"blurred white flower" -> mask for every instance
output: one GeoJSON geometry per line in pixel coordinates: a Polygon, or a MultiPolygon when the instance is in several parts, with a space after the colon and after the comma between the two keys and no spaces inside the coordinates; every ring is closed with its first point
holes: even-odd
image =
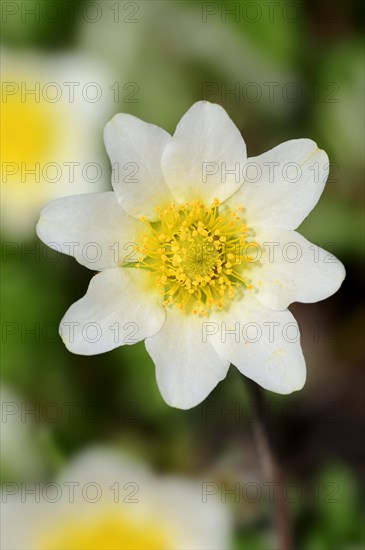
{"type": "Polygon", "coordinates": [[[168,404],[187,409],[201,402],[226,374],[231,361],[242,373],[268,389],[285,395],[304,386],[306,372],[297,323],[286,307],[294,301],[313,302],[326,298],[338,289],[345,275],[343,265],[332,255],[310,243],[294,230],[312,210],[323,191],[329,168],[327,155],[309,138],[289,141],[258,157],[247,159],[245,144],[238,129],[220,106],[198,101],[182,118],[173,137],[160,128],[125,114],[116,115],[105,127],[105,144],[114,169],[113,182],[114,192],[65,198],[52,203],[43,210],[37,229],[39,237],[48,245],[76,257],[81,264],[101,272],[92,279],[86,295],[69,309],[61,323],[61,334],[67,348],[75,353],[91,355],[145,339],[146,348],[155,363],[158,386],[168,404]]]}
{"type": "Polygon", "coordinates": [[[107,68],[84,54],[60,54],[48,55],[37,53],[19,53],[5,49],[1,52],[2,78],[1,109],[1,170],[2,228],[6,235],[19,239],[35,236],[35,225],[41,209],[49,200],[63,196],[109,189],[108,167],[98,138],[105,120],[112,112],[114,93],[108,88],[113,84],[107,68]]]}
{"type": "Polygon", "coordinates": [[[25,479],[42,476],[46,470],[47,465],[41,444],[41,434],[34,420],[34,408],[10,388],[3,385],[0,388],[0,402],[1,406],[0,423],[0,457],[2,476],[12,480],[25,479]]]}
{"type": "Polygon", "coordinates": [[[39,486],[39,495],[26,492],[26,488],[19,487],[19,491],[2,489],[2,516],[3,528],[1,538],[2,548],[31,550],[175,550],[221,549],[226,550],[230,547],[231,523],[229,512],[217,495],[210,495],[205,502],[202,496],[202,481],[156,476],[127,458],[103,449],[94,449],[83,453],[68,466],[57,481],[39,486]]]}

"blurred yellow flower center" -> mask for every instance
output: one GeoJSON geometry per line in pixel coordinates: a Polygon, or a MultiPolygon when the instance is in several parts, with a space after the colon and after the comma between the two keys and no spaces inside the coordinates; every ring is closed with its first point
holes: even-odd
{"type": "Polygon", "coordinates": [[[36,546],[41,550],[154,550],[161,550],[171,548],[171,544],[162,528],[151,523],[138,523],[120,515],[113,514],[102,517],[97,517],[88,523],[80,521],[64,525],[58,530],[53,530],[49,536],[44,537],[40,545],[36,546]]]}
{"type": "MultiPolygon", "coordinates": [[[[19,90],[11,94],[3,93],[1,99],[1,157],[2,163],[16,163],[20,169],[21,162],[26,170],[34,169],[35,163],[44,161],[53,149],[56,136],[54,125],[54,105],[48,103],[41,97],[28,94],[22,97],[19,84],[19,90]]],[[[9,177],[8,181],[12,182],[13,178],[9,177]]],[[[21,180],[18,172],[17,179],[21,180]]]]}
{"type": "MultiPolygon", "coordinates": [[[[242,273],[251,258],[244,253],[249,233],[247,225],[241,217],[243,208],[237,208],[236,211],[226,209],[221,211],[219,200],[215,199],[212,205],[207,208],[199,199],[179,206],[174,204],[165,209],[157,208],[160,221],[152,223],[142,218],[149,228],[142,238],[142,245],[137,248],[142,255],[135,265],[139,268],[143,268],[156,275],[156,282],[164,296],[164,306],[173,304],[184,312],[204,315],[205,317],[213,306],[221,310],[226,302],[234,298],[238,287],[248,286],[248,280],[242,273]]],[[[252,241],[249,246],[257,246],[252,241]]]]}

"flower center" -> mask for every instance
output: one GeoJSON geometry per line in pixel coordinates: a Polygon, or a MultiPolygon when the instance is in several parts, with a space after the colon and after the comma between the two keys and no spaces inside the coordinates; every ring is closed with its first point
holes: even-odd
{"type": "MultiPolygon", "coordinates": [[[[1,133],[4,137],[1,146],[1,156],[4,162],[15,163],[19,166],[22,162],[27,170],[33,169],[36,162],[42,163],[57,147],[57,136],[53,127],[61,122],[61,112],[60,118],[56,117],[53,105],[42,99],[37,101],[37,97],[30,93],[24,99],[20,91],[13,94],[3,94],[1,98],[1,133]]],[[[8,75],[9,80],[15,80],[14,84],[21,88],[20,75],[15,75],[13,79],[8,75]]],[[[28,75],[23,75],[25,80],[28,75]]],[[[21,179],[18,174],[16,179],[21,179]]]]}
{"type": "Polygon", "coordinates": [[[212,307],[222,309],[235,297],[240,288],[249,286],[249,281],[244,273],[252,259],[247,253],[247,246],[256,247],[257,243],[249,240],[252,232],[242,218],[243,207],[232,210],[222,208],[218,199],[215,199],[212,205],[207,208],[199,199],[182,205],[173,204],[164,209],[158,208],[159,222],[152,223],[141,217],[148,229],[142,236],[142,243],[138,248],[141,255],[135,267],[145,269],[156,277],[156,283],[161,289],[165,306],[174,305],[186,313],[200,314],[206,316],[212,307]]]}
{"type": "Polygon", "coordinates": [[[92,521],[86,521],[81,518],[63,523],[48,533],[36,544],[36,548],[47,550],[123,550],[143,550],[147,549],[158,550],[171,547],[171,541],[163,526],[154,525],[152,521],[136,521],[120,514],[116,515],[112,513],[95,517],[92,521]]]}

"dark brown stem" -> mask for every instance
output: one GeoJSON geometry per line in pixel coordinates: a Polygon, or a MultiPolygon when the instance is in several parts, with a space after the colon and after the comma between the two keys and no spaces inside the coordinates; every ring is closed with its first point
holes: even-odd
{"type": "Polygon", "coordinates": [[[264,402],[263,393],[261,387],[249,379],[245,379],[251,395],[258,409],[258,421],[253,422],[253,433],[263,473],[265,478],[273,487],[273,501],[275,512],[275,519],[279,550],[294,550],[292,534],[291,521],[288,503],[285,498],[283,490],[284,486],[282,473],[280,467],[271,447],[264,422],[264,402]]]}

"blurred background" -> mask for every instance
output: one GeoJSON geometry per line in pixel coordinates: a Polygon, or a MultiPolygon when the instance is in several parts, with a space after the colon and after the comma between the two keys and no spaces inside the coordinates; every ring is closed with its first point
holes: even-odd
{"type": "Polygon", "coordinates": [[[274,509],[253,441],[253,424],[265,420],[273,447],[283,469],[297,549],[310,550],[363,548],[364,422],[364,384],[363,249],[364,57],[360,2],[330,1],[209,2],[189,1],[3,1],[2,5],[2,296],[2,382],[4,397],[2,428],[2,482],[16,482],[54,479],[81,451],[100,444],[129,454],[163,476],[177,476],[214,482],[222,490],[232,522],[230,548],[247,550],[276,548],[274,509]],[[250,156],[258,155],[286,140],[302,137],[314,139],[329,155],[332,170],[320,202],[299,229],[305,237],[334,253],[344,264],[348,274],[339,292],[328,300],[312,305],[294,304],[291,309],[300,324],[309,377],[304,390],[289,397],[266,392],[263,413],[256,412],[242,376],[233,368],[204,403],[187,412],[169,408],[158,393],[153,365],[142,343],[95,357],[70,355],[58,337],[58,324],[67,308],[85,293],[92,274],[73,259],[47,249],[37,240],[34,228],[41,207],[54,197],[110,189],[110,170],[101,135],[104,125],[116,112],[128,112],[172,132],[184,112],[200,98],[221,104],[242,132],[250,156]],[[246,490],[253,481],[261,491],[258,495],[246,490]]]}

